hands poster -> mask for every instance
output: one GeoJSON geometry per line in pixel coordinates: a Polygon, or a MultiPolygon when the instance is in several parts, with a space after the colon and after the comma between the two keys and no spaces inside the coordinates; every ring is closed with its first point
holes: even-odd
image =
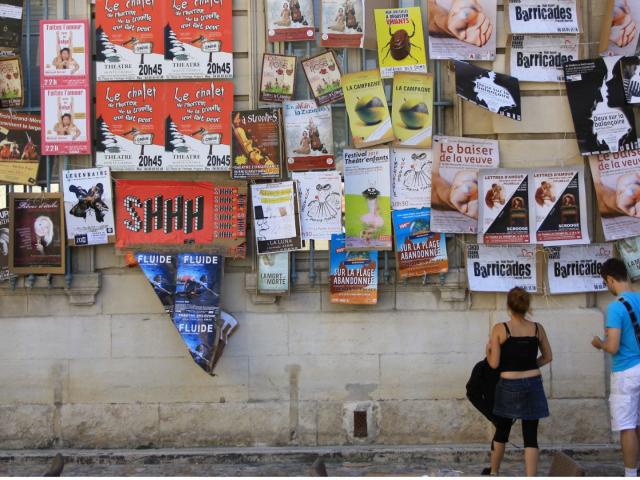
{"type": "Polygon", "coordinates": [[[165,148],[167,158],[163,169],[179,171],[229,171],[231,164],[231,113],[233,109],[233,82],[213,80],[207,81],[158,83],[164,90],[166,101],[167,116],[165,128],[165,148]]]}
{"type": "Polygon", "coordinates": [[[342,181],[340,173],[335,171],[328,172],[296,172],[292,173],[292,179],[298,183],[298,190],[300,194],[300,205],[302,240],[330,240],[332,235],[342,233],[342,181]]]}
{"type": "Polygon", "coordinates": [[[466,256],[466,267],[469,290],[477,292],[507,292],[515,287],[520,287],[531,293],[537,292],[537,275],[535,245],[492,246],[477,244],[467,245],[466,256]]]}
{"type": "Polygon", "coordinates": [[[318,170],[335,169],[335,160],[333,134],[332,113],[330,105],[318,106],[311,100],[298,100],[285,102],[283,107],[284,115],[284,127],[286,148],[287,168],[289,172],[308,170],[318,170]]]}
{"type": "Polygon", "coordinates": [[[394,146],[414,148],[431,148],[432,144],[433,85],[433,75],[400,72],[395,74],[393,82],[392,99],[392,125],[395,138],[393,142],[394,146]]]}
{"type": "Polygon", "coordinates": [[[10,222],[11,222],[9,209],[0,209],[0,281],[8,280],[11,276],[9,269],[10,230],[10,222]]]}
{"type": "Polygon", "coordinates": [[[71,246],[83,246],[113,243],[115,239],[115,228],[113,212],[113,198],[109,168],[93,168],[91,169],[69,170],[63,171],[62,182],[65,209],[67,240],[71,246]]]}
{"type": "Polygon", "coordinates": [[[391,189],[391,209],[396,210],[414,208],[429,208],[431,204],[431,174],[433,162],[432,150],[427,150],[396,148],[391,148],[391,176],[392,180],[391,189]]]}
{"type": "Polygon", "coordinates": [[[360,305],[373,305],[377,304],[378,282],[378,251],[348,252],[345,246],[345,234],[332,235],[330,246],[330,303],[360,305]]]}
{"type": "Polygon", "coordinates": [[[151,180],[116,180],[116,233],[117,237],[116,248],[150,245],[212,244],[213,239],[214,226],[213,197],[212,183],[151,180]]]}
{"type": "Polygon", "coordinates": [[[420,7],[411,7],[407,8],[374,9],[375,18],[379,64],[382,78],[392,78],[396,72],[427,72],[426,50],[424,40],[421,11],[420,7]]]}
{"type": "Polygon", "coordinates": [[[590,166],[597,199],[597,205],[600,213],[605,240],[610,241],[633,237],[640,235],[640,151],[635,151],[611,153],[590,157],[590,166]]]}
{"type": "Polygon", "coordinates": [[[258,254],[262,254],[293,251],[301,249],[302,245],[300,226],[299,197],[294,181],[251,185],[254,228],[256,238],[258,254]]]}
{"type": "Polygon", "coordinates": [[[390,171],[390,157],[388,148],[377,148],[364,150],[344,149],[344,169],[346,222],[346,247],[348,251],[365,250],[392,250],[392,235],[390,193],[391,186],[390,171]]]}
{"type": "Polygon", "coordinates": [[[24,0],[2,0],[0,3],[0,55],[13,56],[19,56],[22,42],[23,10],[24,0]]]}
{"type": "Polygon", "coordinates": [[[565,82],[563,64],[570,61],[579,60],[579,37],[572,35],[512,35],[509,53],[510,64],[509,73],[520,81],[545,82],[565,82]]]}
{"type": "Polygon", "coordinates": [[[357,148],[369,147],[389,142],[394,139],[392,126],[382,79],[378,70],[370,70],[346,74],[342,76],[341,83],[344,92],[346,108],[352,135],[353,144],[357,148]]]}
{"type": "Polygon", "coordinates": [[[449,233],[476,233],[478,228],[478,171],[482,168],[497,168],[499,164],[499,153],[498,142],[494,140],[472,139],[457,137],[434,137],[433,161],[431,199],[431,230],[436,232],[449,233]]]}
{"type": "Polygon", "coordinates": [[[65,274],[65,238],[63,200],[61,193],[11,193],[9,197],[9,204],[10,208],[9,269],[13,274],[65,274]]]}
{"type": "Polygon", "coordinates": [[[96,81],[135,80],[150,80],[163,78],[165,64],[164,53],[163,28],[166,24],[164,7],[168,2],[164,0],[150,0],[122,3],[111,0],[95,0],[96,81]]]}
{"type": "Polygon", "coordinates": [[[605,56],[625,55],[626,56],[637,54],[639,28],[640,22],[640,1],[636,0],[607,0],[606,14],[603,20],[599,49],[600,55],[605,56]]]}
{"type": "Polygon", "coordinates": [[[254,179],[281,178],[281,139],[282,135],[281,128],[281,109],[261,109],[248,111],[236,111],[232,113],[232,161],[231,174],[233,179],[254,179]]]}
{"type": "Polygon", "coordinates": [[[508,0],[508,13],[510,32],[514,34],[565,34],[569,33],[574,34],[580,33],[579,18],[579,13],[576,0],[546,0],[542,2],[538,0],[508,0]]]}
{"type": "Polygon", "coordinates": [[[406,278],[431,274],[444,273],[448,271],[448,261],[445,235],[431,232],[429,227],[430,219],[430,208],[398,210],[393,212],[393,218],[396,256],[396,265],[400,278],[406,278]]]}
{"type": "Polygon", "coordinates": [[[165,102],[164,84],[156,82],[103,82],[96,85],[96,126],[97,130],[96,153],[96,166],[110,167],[112,171],[166,171],[165,144],[165,115],[168,102],[165,102]]]}
{"type": "Polygon", "coordinates": [[[563,294],[583,292],[597,292],[606,291],[607,287],[600,274],[601,266],[605,261],[613,256],[613,246],[609,244],[591,244],[593,245],[552,247],[548,249],[547,276],[550,294],[563,294]]]}
{"type": "Polygon", "coordinates": [[[427,0],[429,24],[429,42],[430,58],[435,59],[478,60],[495,60],[496,50],[497,0],[474,0],[470,1],[448,0],[427,0]]]}
{"type": "Polygon", "coordinates": [[[635,121],[631,107],[627,106],[615,107],[626,103],[619,62],[621,57],[606,57],[565,63],[564,68],[567,93],[581,155],[588,155],[637,149],[638,145],[635,121]]]}
{"type": "Polygon", "coordinates": [[[465,62],[455,61],[456,79],[456,91],[458,96],[480,107],[514,120],[521,121],[521,103],[519,82],[517,78],[487,70],[465,62]]]}
{"type": "Polygon", "coordinates": [[[320,45],[324,47],[335,48],[364,48],[365,8],[365,0],[320,0],[321,8],[320,45]]]}
{"type": "Polygon", "coordinates": [[[266,254],[257,256],[258,267],[257,294],[276,295],[288,295],[290,287],[290,275],[289,252],[282,252],[280,253],[266,254]]]}
{"type": "Polygon", "coordinates": [[[561,245],[584,244],[590,243],[588,228],[587,209],[584,170],[583,166],[563,168],[547,168],[535,170],[532,175],[535,206],[536,232],[536,243],[541,243],[546,246],[561,245]]]}
{"type": "Polygon", "coordinates": [[[616,247],[623,261],[624,261],[631,280],[634,281],[640,280],[640,237],[634,237],[616,241],[616,247]]]}
{"type": "Polygon", "coordinates": [[[140,252],[135,255],[136,260],[145,276],[153,288],[154,292],[161,301],[167,313],[172,314],[174,309],[176,288],[176,257],[171,254],[156,252],[140,252]]]}
{"type": "Polygon", "coordinates": [[[301,61],[301,64],[313,96],[318,106],[324,105],[340,101],[344,99],[343,89],[341,83],[341,70],[336,56],[334,52],[330,50],[301,61]]]}
{"type": "Polygon", "coordinates": [[[39,115],[26,114],[10,111],[0,110],[0,181],[10,183],[30,185],[36,185],[41,153],[40,143],[41,137],[41,119],[39,115]]]}
{"type": "Polygon", "coordinates": [[[313,0],[265,0],[264,4],[266,21],[267,37],[268,42],[275,42],[310,41],[315,40],[314,13],[313,4],[313,0]]]}
{"type": "Polygon", "coordinates": [[[267,102],[280,103],[292,99],[294,92],[297,56],[292,56],[263,53],[263,59],[260,92],[260,101],[267,102]]]}
{"type": "Polygon", "coordinates": [[[531,184],[531,172],[513,169],[480,170],[478,181],[479,186],[480,216],[478,226],[478,243],[497,244],[517,244],[534,243],[535,219],[533,208],[533,194],[531,184]]]}
{"type": "Polygon", "coordinates": [[[233,36],[232,5],[230,1],[181,0],[163,3],[164,10],[164,63],[165,69],[164,78],[173,79],[195,78],[194,79],[233,78],[233,36]]]}

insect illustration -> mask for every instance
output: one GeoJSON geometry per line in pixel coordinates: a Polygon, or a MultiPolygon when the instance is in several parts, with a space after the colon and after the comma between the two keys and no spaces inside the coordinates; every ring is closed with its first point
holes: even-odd
{"type": "Polygon", "coordinates": [[[417,62],[419,61],[411,54],[411,49],[412,47],[420,49],[422,47],[412,44],[411,39],[415,36],[416,30],[415,22],[412,19],[413,31],[410,35],[405,29],[399,29],[394,32],[391,31],[391,27],[389,25],[389,32],[390,40],[382,49],[389,48],[383,59],[383,61],[391,54],[392,58],[397,61],[401,61],[408,57],[410,57],[417,62]]]}
{"type": "Polygon", "coordinates": [[[316,187],[316,193],[313,200],[310,201],[307,206],[307,215],[310,220],[320,222],[333,219],[339,214],[341,213],[341,201],[340,194],[332,190],[331,184],[318,184],[316,187]]]}

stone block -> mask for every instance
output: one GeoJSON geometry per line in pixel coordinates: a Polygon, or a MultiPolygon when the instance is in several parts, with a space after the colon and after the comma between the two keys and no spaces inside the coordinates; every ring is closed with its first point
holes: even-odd
{"type": "Polygon", "coordinates": [[[130,403],[128,404],[67,404],[62,406],[61,413],[62,434],[65,448],[127,448],[158,447],[159,413],[157,404],[142,404],[130,403]]]}
{"type": "Polygon", "coordinates": [[[112,315],[111,320],[112,331],[111,350],[111,356],[115,358],[130,357],[136,358],[147,357],[184,357],[186,348],[169,315],[169,314],[139,315],[112,315]]]}
{"type": "Polygon", "coordinates": [[[70,304],[68,296],[63,292],[58,292],[55,294],[29,294],[27,297],[27,314],[30,316],[40,316],[51,317],[53,312],[57,315],[76,316],[83,316],[100,315],[102,307],[98,296],[94,305],[78,306],[70,304]]]}
{"type": "Polygon", "coordinates": [[[551,310],[543,314],[537,315],[534,318],[543,324],[546,331],[554,353],[592,353],[596,350],[591,346],[591,341],[594,335],[599,335],[603,334],[603,329],[604,321],[602,313],[596,309],[574,309],[572,310],[551,310]]]}
{"type": "Polygon", "coordinates": [[[224,310],[235,314],[246,310],[246,299],[247,295],[245,289],[245,274],[242,272],[230,272],[224,274],[221,292],[221,305],[224,310]]]}
{"type": "Polygon", "coordinates": [[[539,438],[539,443],[558,444],[582,443],[589,444],[606,444],[612,442],[612,435],[610,429],[609,409],[606,399],[551,399],[549,403],[550,417],[540,421],[539,438]]]}
{"type": "Polygon", "coordinates": [[[553,398],[604,398],[606,394],[605,389],[605,361],[604,354],[594,349],[591,353],[579,353],[575,352],[567,353],[561,352],[554,354],[552,365],[551,375],[553,398]]]}
{"type": "Polygon", "coordinates": [[[438,292],[427,287],[422,289],[406,288],[402,288],[402,286],[398,286],[396,293],[396,309],[400,311],[429,310],[438,310],[440,302],[439,303],[440,296],[438,292]]]}
{"type": "Polygon", "coordinates": [[[0,405],[0,449],[53,448],[56,444],[56,437],[53,427],[54,407],[50,405],[37,405],[25,403],[18,405],[0,405]]]}
{"type": "Polygon", "coordinates": [[[165,312],[161,302],[154,292],[148,281],[138,269],[136,270],[129,270],[122,274],[105,274],[102,278],[102,289],[99,295],[101,299],[103,307],[103,313],[108,314],[133,314],[137,313],[146,314],[160,314],[165,312]]]}
{"type": "Polygon", "coordinates": [[[226,349],[224,355],[247,356],[284,355],[288,354],[288,325],[287,316],[283,314],[257,314],[244,312],[236,315],[239,325],[236,332],[232,336],[226,349]]]}
{"type": "Polygon", "coordinates": [[[16,405],[33,404],[51,404],[68,400],[68,360],[2,360],[2,368],[0,368],[0,404],[12,404],[16,405]]]}
{"type": "Polygon", "coordinates": [[[496,294],[492,293],[474,293],[470,293],[471,299],[471,309],[476,310],[495,310],[497,307],[496,298],[496,294]]]}
{"type": "Polygon", "coordinates": [[[377,304],[375,305],[351,305],[332,303],[331,304],[329,288],[322,288],[321,293],[321,307],[323,312],[331,313],[348,312],[373,312],[390,311],[395,309],[395,292],[392,287],[379,285],[377,304]]]}
{"type": "Polygon", "coordinates": [[[317,416],[317,443],[322,446],[333,445],[344,445],[349,443],[348,436],[343,424],[343,402],[336,402],[329,401],[325,402],[319,402],[317,416]]]}
{"type": "MultiPolygon", "coordinates": [[[[21,317],[27,316],[27,299],[26,295],[16,293],[10,290],[2,291],[0,298],[0,318],[21,317]]],[[[0,325],[4,324],[0,321],[0,325]]]]}
{"type": "Polygon", "coordinates": [[[188,402],[197,400],[201,402],[236,401],[246,401],[248,397],[248,361],[247,357],[222,356],[214,377],[208,375],[186,354],[181,358],[130,358],[86,361],[74,360],[70,361],[70,376],[69,395],[71,403],[121,403],[188,402]]]}

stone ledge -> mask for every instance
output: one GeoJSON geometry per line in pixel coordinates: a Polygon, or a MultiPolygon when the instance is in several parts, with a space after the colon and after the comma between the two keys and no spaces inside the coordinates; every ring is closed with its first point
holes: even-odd
{"type": "Polygon", "coordinates": [[[71,278],[71,285],[67,286],[67,277],[64,275],[45,275],[23,276],[17,277],[15,281],[15,285],[10,281],[0,283],[0,296],[18,296],[22,295],[27,296],[31,294],[46,295],[67,295],[70,304],[77,306],[87,306],[94,305],[96,301],[96,297],[101,287],[101,273],[86,273],[84,274],[73,274],[71,278]]]}

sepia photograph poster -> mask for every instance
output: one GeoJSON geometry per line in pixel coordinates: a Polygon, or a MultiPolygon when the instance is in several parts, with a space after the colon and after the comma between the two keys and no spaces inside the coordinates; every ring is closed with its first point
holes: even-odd
{"type": "Polygon", "coordinates": [[[394,75],[392,93],[392,125],[394,137],[393,146],[412,148],[432,148],[433,95],[433,76],[429,74],[399,72],[394,75]]]}
{"type": "Polygon", "coordinates": [[[431,204],[431,174],[433,162],[432,150],[397,148],[390,149],[391,169],[391,206],[393,210],[429,208],[431,204]]]}
{"type": "Polygon", "coordinates": [[[330,105],[319,106],[312,100],[296,100],[284,102],[283,108],[285,144],[286,148],[286,165],[289,172],[312,170],[326,170],[335,169],[335,158],[333,132],[332,111],[330,105]]]}
{"type": "Polygon", "coordinates": [[[268,42],[315,41],[314,11],[313,0],[265,0],[264,3],[267,37],[268,42]]]}
{"type": "Polygon", "coordinates": [[[340,173],[335,171],[325,172],[296,172],[292,173],[292,179],[298,183],[298,190],[300,194],[300,208],[302,240],[330,240],[332,234],[342,233],[342,181],[340,173]]]}
{"type": "Polygon", "coordinates": [[[22,63],[20,57],[0,57],[0,108],[4,109],[11,108],[21,108],[24,104],[24,83],[22,63]]]}
{"type": "Polygon", "coordinates": [[[477,292],[508,292],[515,287],[519,287],[531,293],[538,292],[538,286],[536,256],[536,245],[515,245],[509,246],[495,245],[469,244],[466,248],[466,267],[469,290],[477,292]]]}
{"type": "Polygon", "coordinates": [[[512,35],[508,51],[509,63],[509,74],[520,81],[543,82],[565,82],[563,63],[580,59],[580,48],[579,37],[574,35],[539,35],[520,34],[512,35]]]}
{"type": "Polygon", "coordinates": [[[606,260],[613,257],[613,244],[593,244],[589,245],[563,246],[551,247],[547,249],[547,278],[550,294],[564,294],[584,292],[601,292],[606,291],[607,287],[600,273],[602,265],[606,260]]]}
{"type": "Polygon", "coordinates": [[[232,116],[232,152],[231,175],[233,179],[275,179],[280,178],[282,165],[281,155],[282,121],[282,111],[278,109],[260,109],[245,111],[233,111],[232,116]]]}
{"type": "Polygon", "coordinates": [[[297,190],[295,181],[287,181],[274,183],[252,184],[251,188],[254,228],[258,255],[262,254],[295,251],[302,248],[300,220],[299,194],[297,190]]]}
{"type": "Polygon", "coordinates": [[[15,112],[11,110],[0,110],[0,182],[29,185],[36,185],[41,156],[41,119],[39,115],[15,112]]]}
{"type": "Polygon", "coordinates": [[[331,237],[330,248],[330,302],[338,304],[365,305],[376,305],[378,297],[378,278],[379,256],[378,252],[373,250],[365,251],[347,251],[344,234],[336,234],[331,237]]]}
{"type": "Polygon", "coordinates": [[[575,34],[580,33],[580,21],[577,0],[537,0],[508,0],[508,11],[509,31],[514,34],[575,34]]]}

